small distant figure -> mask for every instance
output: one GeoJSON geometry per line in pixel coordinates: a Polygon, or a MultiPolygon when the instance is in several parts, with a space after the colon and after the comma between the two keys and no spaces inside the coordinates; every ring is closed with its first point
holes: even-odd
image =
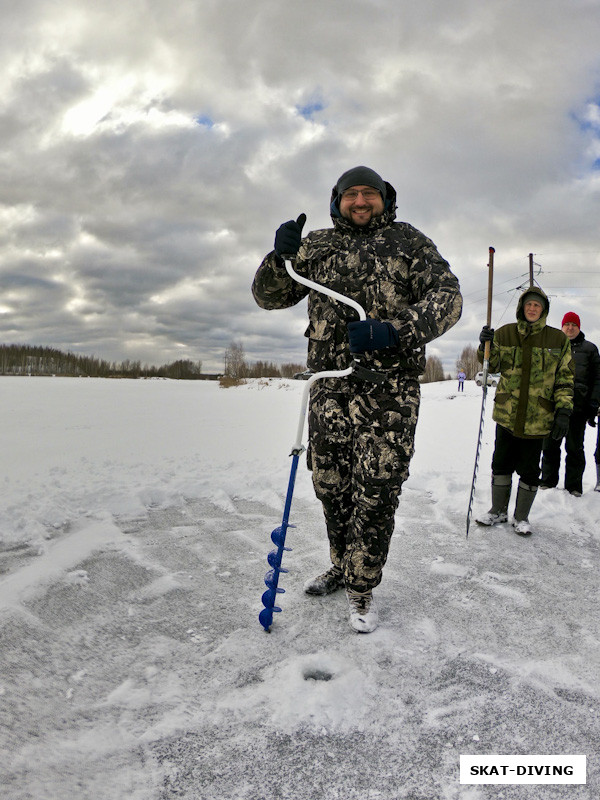
{"type": "Polygon", "coordinates": [[[461,370],[458,373],[458,391],[464,391],[464,383],[466,376],[465,372],[461,370]]]}

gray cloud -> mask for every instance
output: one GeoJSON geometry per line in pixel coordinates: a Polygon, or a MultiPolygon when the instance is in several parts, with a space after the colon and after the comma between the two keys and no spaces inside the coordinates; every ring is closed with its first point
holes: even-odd
{"type": "Polygon", "coordinates": [[[552,296],[552,325],[570,308],[580,313],[589,339],[600,341],[597,220],[600,214],[600,96],[598,87],[600,8],[589,0],[509,1],[399,4],[391,0],[290,4],[264,0],[167,4],[162,0],[128,4],[26,3],[12,7],[0,32],[0,171],[0,341],[59,346],[113,360],[132,358],[156,364],[183,357],[202,360],[206,371],[221,369],[225,347],[234,339],[242,342],[250,360],[301,361],[305,354],[305,307],[267,313],[255,306],[248,287],[279,223],[306,211],[309,229],[329,226],[328,196],[339,174],[354,164],[367,163],[383,174],[398,190],[399,214],[433,239],[460,279],[466,303],[462,322],[429,348],[451,370],[464,345],[475,342],[485,315],[487,247],[496,246],[495,325],[513,318],[518,287],[528,279],[528,253],[535,253],[537,279],[552,296]]]}

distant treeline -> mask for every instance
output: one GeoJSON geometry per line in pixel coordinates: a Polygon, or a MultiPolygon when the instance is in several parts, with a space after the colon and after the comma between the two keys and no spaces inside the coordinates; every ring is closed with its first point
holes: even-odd
{"type": "MultiPolygon", "coordinates": [[[[115,378],[162,378],[186,380],[220,379],[220,374],[202,374],[202,361],[180,360],[157,367],[144,365],[139,361],[126,360],[121,362],[111,362],[91,356],[79,355],[47,347],[26,345],[0,345],[0,375],[71,376],[115,378]]],[[[242,342],[232,342],[225,352],[223,375],[237,379],[278,377],[290,378],[306,369],[305,363],[288,363],[279,365],[266,361],[246,362],[242,342]]],[[[466,346],[456,364],[457,370],[463,369],[469,381],[480,368],[475,347],[466,346]]],[[[435,356],[429,356],[426,361],[425,373],[419,377],[422,383],[449,380],[452,376],[444,374],[441,360],[435,356]]]]}
{"type": "Polygon", "coordinates": [[[306,365],[301,363],[286,363],[279,366],[273,363],[259,360],[245,365],[244,369],[239,377],[246,378],[292,378],[295,374],[300,373],[306,370],[306,365]]]}
{"type": "MultiPolygon", "coordinates": [[[[185,380],[204,380],[221,378],[220,374],[202,374],[202,361],[179,360],[159,367],[144,365],[139,361],[126,360],[122,362],[111,362],[91,356],[79,355],[47,347],[26,345],[0,345],[0,375],[23,376],[21,375],[120,378],[163,378],[185,380]]],[[[303,364],[285,364],[278,366],[264,360],[249,364],[244,363],[244,377],[290,377],[306,368],[303,364]]],[[[226,360],[226,369],[231,364],[226,360]]]]}
{"type": "Polygon", "coordinates": [[[111,362],[91,356],[79,355],[47,347],[24,345],[0,345],[0,375],[15,375],[123,378],[163,378],[192,380],[218,376],[202,376],[202,361],[180,360],[159,367],[144,365],[139,361],[126,360],[122,362],[111,362]]]}

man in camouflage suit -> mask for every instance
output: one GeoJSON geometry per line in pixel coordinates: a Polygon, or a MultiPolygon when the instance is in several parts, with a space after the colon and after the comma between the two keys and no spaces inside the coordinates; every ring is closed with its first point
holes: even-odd
{"type": "Polygon", "coordinates": [[[301,239],[305,216],[283,224],[276,233],[275,249],[265,257],[255,276],[252,291],[258,305],[268,310],[291,307],[308,295],[308,367],[315,371],[347,369],[353,353],[362,360],[363,377],[324,378],[310,389],[308,464],[316,493],[323,506],[330,545],[331,569],[304,585],[308,594],[327,594],[345,586],[350,608],[350,624],[357,632],[370,632],[378,623],[371,590],[380,583],[389,548],[399,496],[412,458],[420,397],[418,378],[425,366],[425,345],[457,323],[463,307],[458,282],[432,242],[408,223],[395,223],[396,191],[370,168],[358,167],[343,174],[332,191],[330,208],[334,228],[314,231],[301,239]],[[356,311],[293,280],[285,271],[283,256],[295,256],[295,270],[302,275],[358,302],[367,312],[367,321],[356,321],[356,311]],[[371,379],[378,374],[383,378],[381,384],[371,379]]]}
{"type": "Polygon", "coordinates": [[[573,391],[574,369],[569,339],[562,331],[546,325],[550,301],[539,287],[530,287],[519,298],[516,312],[517,322],[503,326],[496,331],[485,325],[481,331],[478,355],[481,362],[486,341],[490,341],[489,370],[502,373],[495,396],[493,417],[497,424],[495,446],[492,462],[492,508],[476,519],[479,524],[490,526],[506,522],[512,484],[512,474],[516,471],[520,478],[518,486],[513,524],[516,533],[527,537],[532,531],[528,517],[539,486],[540,459],[544,437],[550,435],[557,440],[565,437],[573,407],[573,391]]]}

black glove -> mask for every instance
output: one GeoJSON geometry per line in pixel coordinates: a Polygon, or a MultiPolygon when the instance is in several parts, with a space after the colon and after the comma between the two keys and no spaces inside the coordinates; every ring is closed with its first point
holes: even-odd
{"type": "Polygon", "coordinates": [[[275,236],[274,248],[277,254],[281,257],[296,255],[300,247],[302,235],[302,229],[306,221],[306,215],[301,213],[296,221],[290,220],[282,224],[277,230],[275,236]]]}
{"type": "Polygon", "coordinates": [[[588,410],[588,416],[587,423],[592,427],[596,427],[596,418],[598,415],[598,406],[590,406],[588,410]]]}
{"type": "Polygon", "coordinates": [[[360,353],[369,352],[390,347],[397,346],[399,342],[398,333],[390,322],[384,322],[374,319],[368,319],[363,321],[356,321],[348,323],[348,330],[351,353],[360,353]]]}
{"type": "Polygon", "coordinates": [[[489,341],[490,343],[493,341],[495,330],[486,325],[484,325],[479,336],[479,340],[482,345],[489,341]]]}
{"type": "Polygon", "coordinates": [[[559,409],[555,414],[553,427],[551,433],[551,437],[556,440],[560,440],[565,437],[568,431],[570,414],[566,409],[559,409]]]}

